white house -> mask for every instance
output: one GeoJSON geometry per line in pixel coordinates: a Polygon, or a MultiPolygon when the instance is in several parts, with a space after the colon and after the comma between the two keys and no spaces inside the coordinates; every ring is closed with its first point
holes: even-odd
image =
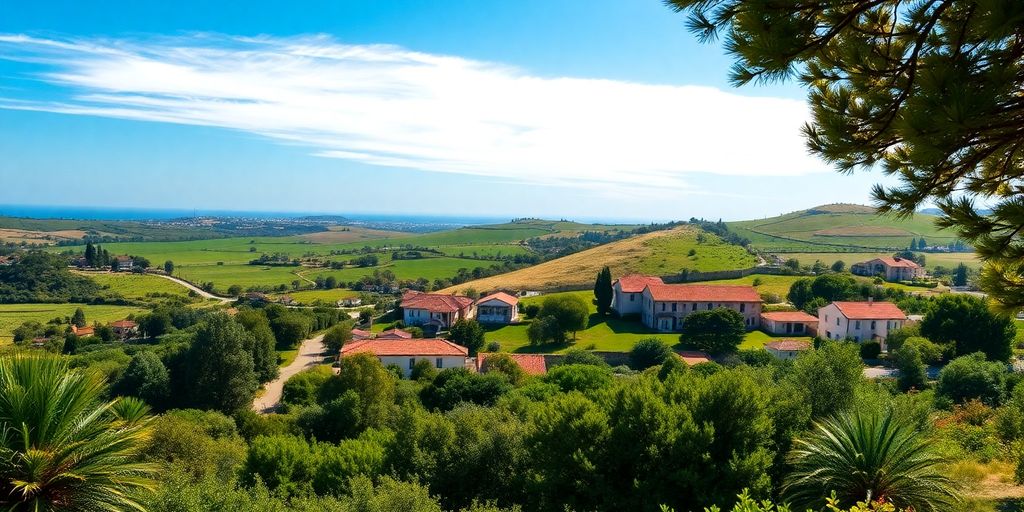
{"type": "Polygon", "coordinates": [[[902,327],[907,321],[907,317],[894,303],[869,301],[867,302],[834,302],[819,309],[818,316],[819,320],[818,333],[829,339],[839,340],[848,338],[858,342],[873,340],[883,342],[891,331],[902,327]]]}
{"type": "Polygon", "coordinates": [[[446,340],[436,339],[384,339],[379,338],[351,342],[343,346],[340,351],[340,357],[346,357],[361,353],[368,353],[378,358],[383,365],[395,365],[402,369],[404,377],[408,378],[415,364],[421,360],[429,361],[431,365],[440,370],[448,368],[466,367],[468,356],[468,349],[446,340]]]}
{"type": "Polygon", "coordinates": [[[519,301],[517,297],[503,292],[498,292],[486,296],[476,301],[476,318],[480,323],[507,324],[518,322],[519,318],[518,305],[519,301]]]}
{"type": "Polygon", "coordinates": [[[641,321],[649,328],[664,332],[677,331],[681,329],[686,317],[693,312],[724,308],[734,309],[744,317],[744,323],[747,329],[755,329],[759,324],[762,305],[760,296],[752,286],[729,286],[674,284],[649,284],[642,290],[641,321]]]}
{"type": "Polygon", "coordinates": [[[117,266],[116,265],[116,270],[120,272],[128,272],[132,271],[134,264],[134,259],[129,256],[118,256],[115,258],[117,266]]]}
{"type": "Polygon", "coordinates": [[[851,273],[863,276],[882,276],[885,280],[893,282],[902,281],[908,281],[925,277],[926,273],[924,268],[919,265],[914,261],[898,257],[880,257],[864,262],[855,263],[851,267],[851,273]]]}
{"type": "Polygon", "coordinates": [[[613,284],[613,295],[611,307],[621,316],[633,314],[640,314],[642,309],[642,294],[645,287],[649,284],[653,284],[657,285],[664,284],[661,278],[654,276],[650,276],[638,274],[630,274],[617,279],[613,284]]]}
{"type": "Polygon", "coordinates": [[[761,314],[761,328],[766,332],[770,334],[783,335],[790,335],[813,336],[817,334],[818,318],[803,311],[792,311],[790,312],[765,312],[761,314]]]}
{"type": "Polygon", "coordinates": [[[765,344],[765,348],[767,352],[777,358],[785,360],[794,359],[804,352],[810,349],[810,343],[805,341],[793,340],[781,340],[770,342],[765,344]]]}
{"type": "Polygon", "coordinates": [[[468,297],[444,294],[425,293],[413,291],[409,291],[402,297],[401,306],[403,313],[403,320],[405,325],[412,325],[421,326],[426,329],[445,330],[458,320],[474,318],[475,314],[474,301],[468,297]]]}

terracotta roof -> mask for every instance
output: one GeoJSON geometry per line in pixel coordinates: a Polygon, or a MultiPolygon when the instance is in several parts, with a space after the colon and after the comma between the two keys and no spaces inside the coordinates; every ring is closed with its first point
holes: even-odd
{"type": "Polygon", "coordinates": [[[377,337],[377,339],[413,339],[412,333],[403,330],[397,329],[391,329],[381,332],[377,337]]]}
{"type": "Polygon", "coordinates": [[[372,332],[359,329],[352,329],[351,332],[354,339],[367,339],[372,337],[372,332]]]}
{"type": "Polygon", "coordinates": [[[78,336],[87,336],[94,335],[94,327],[90,326],[86,326],[82,327],[72,326],[71,328],[72,332],[78,336]]]}
{"type": "Polygon", "coordinates": [[[757,291],[751,286],[721,285],[708,285],[656,284],[646,286],[655,301],[712,302],[761,302],[761,298],[757,291]]]}
{"type": "Polygon", "coordinates": [[[343,346],[340,352],[342,357],[359,353],[370,353],[376,356],[467,356],[469,352],[466,348],[446,340],[436,339],[378,339],[357,341],[349,343],[343,346]]]}
{"type": "Polygon", "coordinates": [[[909,259],[892,257],[879,257],[863,263],[870,263],[875,261],[879,261],[890,267],[920,268],[920,266],[915,262],[909,259]]]}
{"type": "Polygon", "coordinates": [[[818,322],[818,318],[803,311],[794,311],[792,312],[765,312],[761,314],[762,319],[780,322],[818,322]]]}
{"type": "MultiPolygon", "coordinates": [[[[544,375],[547,371],[544,355],[540,354],[508,354],[528,375],[544,375]]],[[[476,360],[477,371],[483,371],[484,362],[489,353],[479,353],[476,360]]]]}
{"type": "Polygon", "coordinates": [[[131,261],[134,259],[129,256],[117,256],[116,259],[119,262],[126,262],[131,261]]]}
{"type": "Polygon", "coordinates": [[[111,327],[126,328],[132,328],[137,327],[137,323],[133,321],[129,320],[120,320],[110,324],[111,327]]]}
{"type": "Polygon", "coordinates": [[[664,284],[661,278],[656,276],[651,276],[639,274],[630,274],[623,276],[616,281],[620,286],[622,293],[640,293],[647,285],[651,284],[655,285],[664,284]]]}
{"type": "Polygon", "coordinates": [[[432,312],[455,312],[472,305],[473,300],[467,297],[444,294],[440,294],[413,292],[407,292],[403,297],[401,304],[402,309],[420,309],[432,312]]]}
{"type": "Polygon", "coordinates": [[[712,362],[711,358],[706,353],[699,351],[679,351],[675,353],[688,365],[693,365],[703,363],[712,362]]]}
{"type": "Polygon", "coordinates": [[[498,292],[488,295],[477,300],[476,303],[478,304],[492,300],[498,300],[507,304],[511,305],[515,305],[519,302],[518,298],[514,296],[504,292],[498,292]]]}
{"type": "Polygon", "coordinates": [[[835,305],[844,316],[849,319],[869,320],[874,319],[899,319],[904,320],[908,317],[894,304],[889,302],[833,302],[832,305],[835,305]]]}
{"type": "Polygon", "coordinates": [[[802,351],[810,349],[810,343],[805,341],[787,339],[770,342],[765,344],[766,348],[778,351],[802,351]]]}

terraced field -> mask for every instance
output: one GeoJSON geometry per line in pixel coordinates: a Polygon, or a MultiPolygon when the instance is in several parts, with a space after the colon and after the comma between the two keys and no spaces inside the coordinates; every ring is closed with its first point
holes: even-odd
{"type": "Polygon", "coordinates": [[[136,300],[145,300],[153,298],[153,294],[168,295],[183,297],[188,297],[188,289],[172,281],[153,275],[125,273],[91,272],[82,272],[81,274],[95,281],[105,289],[112,291],[126,298],[136,300]]]}

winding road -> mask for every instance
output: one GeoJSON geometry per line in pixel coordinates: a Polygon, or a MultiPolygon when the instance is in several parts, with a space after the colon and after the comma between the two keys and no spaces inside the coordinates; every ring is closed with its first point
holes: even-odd
{"type": "Polygon", "coordinates": [[[281,369],[279,377],[264,386],[265,392],[254,400],[253,409],[257,412],[263,414],[274,412],[279,405],[284,383],[292,376],[302,371],[319,365],[323,360],[325,348],[322,342],[323,334],[319,336],[305,340],[300,345],[297,356],[293,362],[281,369]]]}
{"type": "Polygon", "coordinates": [[[149,275],[155,275],[179,284],[195,292],[201,296],[208,299],[214,299],[225,303],[234,301],[236,299],[215,295],[206,291],[182,279],[170,275],[153,273],[149,275]]]}

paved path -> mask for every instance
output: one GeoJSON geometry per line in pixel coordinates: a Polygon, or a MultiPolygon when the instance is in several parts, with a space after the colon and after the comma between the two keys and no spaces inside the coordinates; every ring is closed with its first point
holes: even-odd
{"type": "Polygon", "coordinates": [[[253,409],[262,414],[273,412],[278,406],[281,398],[284,383],[292,376],[306,369],[317,366],[322,362],[325,348],[322,342],[323,334],[314,338],[304,340],[300,345],[297,357],[291,364],[281,369],[279,377],[265,385],[265,392],[254,400],[253,409]]]}
{"type": "Polygon", "coordinates": [[[149,275],[155,275],[177,283],[195,292],[205,298],[218,300],[225,303],[236,299],[218,296],[208,292],[184,280],[173,276],[154,273],[149,275]]]}

